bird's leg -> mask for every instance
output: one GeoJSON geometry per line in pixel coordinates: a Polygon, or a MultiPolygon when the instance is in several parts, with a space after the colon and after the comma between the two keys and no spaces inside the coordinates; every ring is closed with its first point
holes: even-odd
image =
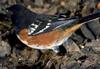
{"type": "Polygon", "coordinates": [[[65,48],[65,46],[64,48],[61,44],[61,46],[57,46],[52,48],[53,51],[59,55],[65,55],[67,52],[65,48]]]}
{"type": "Polygon", "coordinates": [[[51,49],[56,53],[59,53],[60,52],[59,47],[60,46],[56,46],[51,49]]]}

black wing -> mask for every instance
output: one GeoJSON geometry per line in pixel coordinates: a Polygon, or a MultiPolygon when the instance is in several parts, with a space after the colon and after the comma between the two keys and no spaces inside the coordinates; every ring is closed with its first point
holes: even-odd
{"type": "MultiPolygon", "coordinates": [[[[70,20],[62,18],[58,18],[56,17],[55,19],[51,19],[51,18],[44,20],[42,20],[38,19],[39,25],[35,24],[37,23],[33,23],[29,26],[28,31],[29,36],[30,35],[34,35],[44,33],[49,32],[53,30],[58,28],[62,28],[62,30],[65,25],[66,27],[72,25],[75,21],[79,21],[76,19],[70,19],[70,20]],[[47,20],[48,20],[48,21],[47,22],[47,20]]],[[[53,18],[53,17],[52,16],[52,18],[53,18]]]]}

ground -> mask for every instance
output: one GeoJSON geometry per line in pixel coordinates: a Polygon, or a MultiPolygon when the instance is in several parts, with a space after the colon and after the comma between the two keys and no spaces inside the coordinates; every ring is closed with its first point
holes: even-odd
{"type": "Polygon", "coordinates": [[[61,48],[62,53],[57,54],[50,50],[38,50],[30,48],[25,45],[19,41],[15,34],[12,30],[13,27],[12,24],[9,14],[7,14],[7,10],[4,8],[6,8],[14,4],[18,3],[22,4],[26,7],[32,11],[37,13],[53,15],[62,14],[66,14],[67,17],[74,17],[85,16],[94,13],[98,12],[100,9],[100,4],[99,0],[0,0],[0,69],[100,69],[100,20],[95,20],[84,25],[79,29],[69,38],[68,43],[65,42],[61,47],[60,50],[61,48]]]}

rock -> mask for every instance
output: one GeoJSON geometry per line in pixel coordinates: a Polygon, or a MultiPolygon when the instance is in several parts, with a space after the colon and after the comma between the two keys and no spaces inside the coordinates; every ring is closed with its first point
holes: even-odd
{"type": "Polygon", "coordinates": [[[76,43],[70,39],[69,38],[68,42],[66,42],[63,44],[67,51],[70,52],[81,52],[81,51],[76,43]]]}
{"type": "Polygon", "coordinates": [[[4,57],[9,55],[11,52],[11,47],[10,46],[6,41],[0,40],[0,57],[4,57]]]}
{"type": "Polygon", "coordinates": [[[54,69],[55,67],[54,62],[51,60],[49,60],[46,64],[44,68],[45,69],[54,69]]]}
{"type": "Polygon", "coordinates": [[[0,69],[8,69],[8,67],[4,66],[1,64],[0,65],[0,69]]]}
{"type": "MultiPolygon", "coordinates": [[[[68,64],[61,64],[60,67],[60,69],[66,69],[67,65],[68,64]]],[[[59,67],[59,66],[58,65],[58,67],[59,67]]]]}
{"type": "Polygon", "coordinates": [[[94,41],[86,43],[85,46],[86,47],[100,47],[100,40],[94,40],[94,41]]]}
{"type": "Polygon", "coordinates": [[[2,4],[6,2],[8,0],[0,0],[0,4],[2,4]]]}
{"type": "Polygon", "coordinates": [[[87,39],[94,40],[95,38],[95,37],[92,33],[87,27],[86,25],[82,25],[84,26],[80,26],[82,27],[80,28],[83,34],[87,39]]]}
{"type": "Polygon", "coordinates": [[[100,52],[100,40],[94,40],[94,41],[86,43],[85,46],[86,47],[90,47],[96,52],[100,52]]]}
{"type": "Polygon", "coordinates": [[[85,39],[85,38],[78,34],[76,33],[78,32],[76,32],[72,34],[71,39],[77,43],[82,43],[85,39]]]}
{"type": "Polygon", "coordinates": [[[44,3],[43,4],[43,0],[35,0],[35,3],[33,3],[37,6],[42,7],[44,3]]]}
{"type": "Polygon", "coordinates": [[[38,62],[38,61],[41,56],[41,52],[38,50],[34,50],[36,51],[32,51],[29,58],[29,61],[33,61],[38,62]]]}
{"type": "Polygon", "coordinates": [[[55,69],[61,69],[60,66],[60,64],[56,64],[55,67],[55,69]]]}
{"type": "Polygon", "coordinates": [[[78,9],[78,4],[80,0],[67,0],[69,1],[64,1],[66,2],[65,7],[71,11],[74,11],[77,7],[78,9]]]}
{"type": "MultiPolygon", "coordinates": [[[[33,2],[33,0],[20,0],[19,3],[22,3],[26,6],[35,4],[33,2]]],[[[18,0],[15,1],[17,2],[18,0]]]]}
{"type": "MultiPolygon", "coordinates": [[[[20,54],[21,57],[18,58],[21,59],[21,62],[22,60],[24,61],[27,60],[27,62],[26,63],[31,64],[31,63],[37,62],[39,59],[41,55],[41,52],[39,50],[35,50],[33,49],[31,50],[31,49],[27,49],[28,48],[25,49],[19,53],[22,53],[20,54]]],[[[19,61],[20,61],[20,60],[19,61]]]]}
{"type": "Polygon", "coordinates": [[[96,55],[88,55],[88,57],[82,64],[81,68],[87,69],[86,68],[99,62],[100,62],[100,57],[96,55]]]}
{"type": "Polygon", "coordinates": [[[100,24],[99,20],[95,20],[93,21],[92,21],[88,23],[87,24],[87,25],[91,31],[92,31],[95,36],[96,38],[96,36],[100,36],[100,24]]]}
{"type": "Polygon", "coordinates": [[[80,64],[76,63],[73,63],[66,65],[66,69],[80,69],[80,64]]]}
{"type": "Polygon", "coordinates": [[[91,9],[95,8],[95,4],[96,4],[94,0],[88,0],[83,3],[82,4],[84,5],[82,11],[82,16],[86,16],[90,14],[92,11],[93,13],[93,9],[91,12],[91,9]]]}
{"type": "Polygon", "coordinates": [[[100,64],[96,63],[96,64],[90,66],[85,69],[100,69],[100,64]]]}
{"type": "Polygon", "coordinates": [[[87,16],[90,12],[90,6],[89,8],[88,4],[84,4],[86,5],[83,7],[81,14],[82,12],[82,16],[87,16]],[[88,9],[87,10],[87,8],[88,8],[88,9]]]}
{"type": "Polygon", "coordinates": [[[16,1],[18,0],[10,0],[6,2],[10,5],[12,5],[16,4],[16,1]]]}
{"type": "Polygon", "coordinates": [[[48,9],[49,10],[45,12],[48,13],[46,14],[53,15],[57,13],[57,7],[55,7],[55,4],[54,6],[48,9]]]}
{"type": "Polygon", "coordinates": [[[31,69],[33,68],[27,65],[19,65],[14,68],[12,69],[31,69]]]}

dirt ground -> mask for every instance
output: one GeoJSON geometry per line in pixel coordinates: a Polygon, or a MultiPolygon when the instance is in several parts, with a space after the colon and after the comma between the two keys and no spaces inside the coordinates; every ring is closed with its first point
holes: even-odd
{"type": "Polygon", "coordinates": [[[7,14],[7,12],[6,8],[12,5],[17,4],[22,4],[30,10],[37,13],[42,14],[57,15],[61,14],[65,14],[68,18],[71,17],[79,17],[86,16],[90,14],[95,13],[100,11],[100,1],[98,0],[0,0],[0,69],[100,69],[100,20],[95,20],[84,25],[79,29],[70,37],[68,41],[70,43],[65,42],[61,47],[61,53],[57,54],[50,50],[38,50],[30,48],[25,45],[19,41],[14,32],[12,32],[13,28],[11,20],[9,14],[7,14]]]}

